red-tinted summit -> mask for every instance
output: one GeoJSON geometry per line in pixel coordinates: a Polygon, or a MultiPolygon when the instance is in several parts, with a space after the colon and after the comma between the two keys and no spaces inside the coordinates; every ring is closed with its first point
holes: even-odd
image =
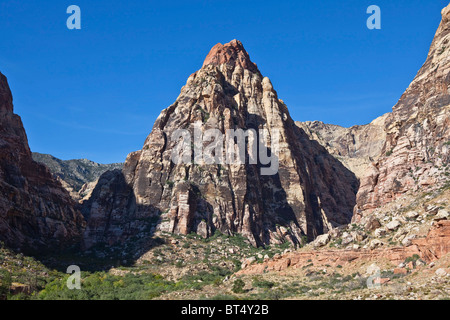
{"type": "Polygon", "coordinates": [[[252,62],[249,55],[246,51],[243,45],[239,40],[233,40],[228,43],[223,45],[220,43],[216,44],[211,50],[207,56],[204,62],[203,67],[210,64],[217,65],[222,65],[224,64],[237,66],[238,65],[243,68],[253,72],[259,72],[256,64],[252,62]]]}

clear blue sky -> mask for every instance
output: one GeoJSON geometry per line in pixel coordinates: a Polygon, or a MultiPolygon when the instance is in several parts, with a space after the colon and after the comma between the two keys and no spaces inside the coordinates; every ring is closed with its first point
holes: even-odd
{"type": "Polygon", "coordinates": [[[440,11],[449,1],[399,0],[360,0],[222,1],[161,1],[75,0],[69,1],[1,0],[0,5],[0,71],[8,77],[14,97],[15,111],[22,117],[32,150],[65,159],[86,158],[102,163],[124,161],[128,153],[140,149],[160,111],[174,102],[189,75],[199,69],[210,48],[218,42],[225,43],[235,38],[241,40],[252,58],[263,74],[271,79],[279,95],[287,104],[294,119],[299,121],[316,120],[347,126],[368,123],[376,117],[389,112],[424,62],[432,39],[440,21],[440,11]],[[382,12],[382,30],[369,31],[366,27],[366,8],[372,4],[380,5],[382,12]],[[73,4],[80,6],[82,15],[82,30],[66,29],[67,7],[73,4]]]}

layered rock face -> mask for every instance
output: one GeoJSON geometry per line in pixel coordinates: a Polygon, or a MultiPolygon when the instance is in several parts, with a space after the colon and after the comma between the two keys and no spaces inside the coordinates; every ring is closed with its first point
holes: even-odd
{"type": "Polygon", "coordinates": [[[75,205],[67,192],[52,176],[46,167],[33,161],[23,126],[20,117],[13,113],[12,95],[5,76],[0,73],[0,240],[13,249],[19,249],[25,252],[42,252],[46,250],[56,250],[80,240],[80,236],[83,230],[84,220],[80,212],[74,209],[75,205]]]}
{"type": "Polygon", "coordinates": [[[367,174],[367,170],[371,167],[372,163],[377,161],[381,157],[383,148],[386,141],[385,121],[388,116],[387,114],[374,120],[370,124],[346,128],[336,125],[328,124],[318,121],[296,122],[297,125],[307,133],[310,138],[315,140],[327,149],[327,151],[339,160],[359,178],[363,178],[367,174]]]}
{"type": "Polygon", "coordinates": [[[366,175],[361,181],[361,187],[358,193],[357,206],[355,210],[355,222],[359,219],[361,215],[389,202],[408,191],[414,191],[439,188],[448,181],[448,173],[445,172],[449,161],[450,139],[450,96],[449,92],[450,78],[450,6],[442,10],[442,21],[433,41],[426,61],[411,84],[385,120],[385,127],[386,141],[383,148],[381,158],[371,166],[366,175]]]}
{"type": "Polygon", "coordinates": [[[295,125],[285,104],[279,99],[269,79],[262,76],[239,41],[235,40],[225,45],[219,44],[213,47],[200,70],[190,76],[175,103],[161,113],[145,143],[142,150],[128,155],[123,171],[109,172],[102,177],[83,209],[89,222],[84,237],[85,246],[89,247],[97,243],[117,243],[133,236],[145,237],[155,230],[184,234],[194,232],[206,237],[210,236],[217,230],[229,234],[238,233],[244,235],[254,246],[287,241],[297,245],[303,239],[311,239],[334,227],[350,222],[358,184],[357,178],[318,143],[310,140],[307,134],[295,125]],[[247,155],[245,164],[207,164],[200,162],[177,164],[172,161],[172,154],[177,145],[171,135],[178,129],[186,129],[194,136],[197,127],[203,135],[208,129],[217,129],[221,134],[231,129],[256,130],[265,129],[270,134],[266,146],[272,148],[276,129],[279,133],[279,152],[276,156],[279,163],[278,171],[272,175],[261,174],[262,164],[249,164],[247,155]]]}
{"type": "Polygon", "coordinates": [[[332,250],[308,251],[300,251],[277,256],[272,259],[265,260],[264,263],[252,265],[238,272],[237,275],[248,275],[261,274],[274,271],[279,272],[290,268],[295,269],[302,268],[312,263],[316,266],[333,266],[344,265],[352,262],[380,260],[385,259],[390,261],[395,264],[401,263],[413,255],[417,255],[427,263],[440,259],[450,252],[450,220],[437,221],[426,238],[413,240],[411,245],[407,247],[400,247],[380,248],[373,250],[332,250]]]}

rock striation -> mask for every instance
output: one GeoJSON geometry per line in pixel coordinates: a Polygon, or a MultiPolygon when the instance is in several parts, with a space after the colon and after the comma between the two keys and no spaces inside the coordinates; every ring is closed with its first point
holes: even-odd
{"type": "Polygon", "coordinates": [[[27,140],[26,134],[20,117],[13,113],[13,98],[6,77],[0,73],[0,241],[4,242],[9,247],[32,253],[61,249],[80,240],[85,221],[80,212],[75,209],[75,204],[66,190],[53,177],[46,167],[33,161],[27,140]]]}
{"type": "Polygon", "coordinates": [[[328,152],[334,156],[353,172],[359,179],[363,178],[374,163],[381,157],[383,148],[386,141],[385,123],[388,113],[374,120],[370,124],[346,128],[336,125],[328,124],[318,121],[296,122],[297,125],[307,133],[310,138],[317,141],[326,148],[328,152]]]}
{"type": "Polygon", "coordinates": [[[295,125],[285,104],[278,97],[269,78],[263,77],[239,41],[234,40],[224,45],[218,44],[212,48],[201,69],[190,76],[174,104],[162,111],[144,145],[143,149],[129,155],[122,171],[109,172],[101,177],[89,200],[84,202],[83,213],[89,219],[83,242],[87,248],[99,243],[116,244],[132,237],[146,237],[152,231],[158,230],[170,233],[188,234],[192,232],[208,237],[218,230],[227,234],[240,234],[246,237],[252,245],[257,246],[288,241],[295,245],[309,240],[337,226],[349,223],[352,217],[358,183],[356,177],[316,141],[312,141],[304,131],[295,125]],[[209,129],[216,129],[223,133],[230,129],[256,130],[266,129],[271,135],[266,147],[272,148],[271,140],[275,130],[280,131],[279,169],[275,175],[261,175],[261,164],[220,164],[190,163],[176,164],[170,159],[176,144],[171,138],[174,131],[181,128],[193,132],[196,125],[200,125],[202,134],[209,129]]]}
{"type": "Polygon", "coordinates": [[[388,114],[384,122],[385,142],[381,152],[381,157],[371,165],[365,176],[361,180],[361,186],[358,194],[354,220],[357,221],[361,216],[409,191],[415,191],[439,188],[449,182],[447,170],[450,154],[450,95],[449,91],[450,77],[450,5],[442,10],[442,19],[433,41],[426,61],[411,84],[394,107],[392,113],[388,114]]]}
{"type": "Polygon", "coordinates": [[[317,141],[356,175],[361,180],[353,220],[357,223],[363,216],[368,215],[375,209],[391,202],[404,194],[436,190],[449,184],[448,168],[450,144],[450,96],[448,90],[450,83],[450,5],[442,10],[442,20],[433,41],[426,61],[411,84],[391,112],[376,119],[370,124],[348,128],[317,122],[296,122],[311,138],[317,141]]]}
{"type": "Polygon", "coordinates": [[[428,235],[424,238],[413,240],[411,245],[403,247],[375,248],[371,250],[354,250],[350,249],[344,250],[323,250],[315,251],[311,250],[294,252],[276,256],[272,259],[266,259],[263,263],[250,265],[237,273],[236,275],[249,275],[262,274],[268,272],[279,272],[291,268],[301,268],[313,264],[316,266],[330,266],[334,267],[341,266],[359,261],[374,261],[387,260],[397,265],[410,257],[416,255],[428,263],[440,259],[450,252],[450,220],[443,220],[435,223],[428,235]]]}

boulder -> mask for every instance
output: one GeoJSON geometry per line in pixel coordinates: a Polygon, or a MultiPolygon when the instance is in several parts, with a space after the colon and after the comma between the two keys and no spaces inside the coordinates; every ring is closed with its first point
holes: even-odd
{"type": "Polygon", "coordinates": [[[398,220],[394,220],[392,221],[386,225],[386,227],[388,230],[393,231],[397,230],[401,225],[401,224],[398,220]]]}
{"type": "Polygon", "coordinates": [[[381,241],[377,239],[375,239],[371,241],[369,247],[372,251],[373,250],[379,247],[384,245],[385,244],[381,241]]]}
{"type": "Polygon", "coordinates": [[[325,234],[317,237],[314,242],[314,246],[315,248],[319,248],[327,245],[331,239],[331,236],[329,234],[325,234]]]}
{"type": "Polygon", "coordinates": [[[441,268],[437,270],[436,269],[435,275],[439,277],[445,277],[447,274],[446,270],[442,268],[441,268]]]}
{"type": "Polygon", "coordinates": [[[375,237],[379,237],[377,238],[384,236],[386,233],[386,229],[384,228],[380,228],[376,229],[374,233],[375,237]]]}
{"type": "Polygon", "coordinates": [[[441,220],[448,219],[449,217],[449,212],[447,210],[443,209],[439,210],[434,218],[434,220],[441,220]]]}
{"type": "Polygon", "coordinates": [[[415,211],[411,211],[407,213],[406,216],[407,218],[412,219],[417,219],[419,217],[419,213],[415,211]]]}
{"type": "Polygon", "coordinates": [[[367,231],[371,232],[381,227],[381,224],[378,219],[372,216],[370,216],[364,226],[364,227],[367,231]]]}

